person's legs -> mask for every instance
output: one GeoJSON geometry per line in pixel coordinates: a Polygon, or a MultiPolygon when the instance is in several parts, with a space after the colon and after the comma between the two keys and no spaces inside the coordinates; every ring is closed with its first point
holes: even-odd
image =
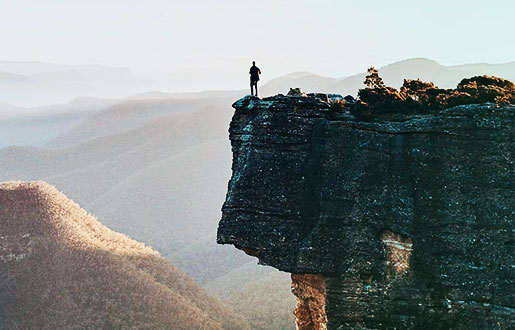
{"type": "Polygon", "coordinates": [[[257,81],[251,81],[251,95],[256,96],[258,96],[258,92],[257,81]],[[255,89],[255,95],[254,92],[254,87],[255,89]]]}

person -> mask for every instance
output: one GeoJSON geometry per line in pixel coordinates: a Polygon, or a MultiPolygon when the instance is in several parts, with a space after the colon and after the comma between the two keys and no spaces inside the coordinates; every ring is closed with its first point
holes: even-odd
{"type": "Polygon", "coordinates": [[[254,87],[255,89],[255,96],[258,96],[258,89],[257,84],[259,80],[259,76],[261,73],[260,69],[255,65],[255,61],[253,61],[252,64],[253,64],[249,71],[250,77],[250,83],[251,91],[251,95],[254,95],[254,87]]]}

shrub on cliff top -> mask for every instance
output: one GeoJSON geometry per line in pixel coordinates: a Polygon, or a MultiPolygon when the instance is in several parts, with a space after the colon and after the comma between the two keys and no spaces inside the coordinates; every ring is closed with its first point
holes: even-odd
{"type": "Polygon", "coordinates": [[[384,113],[390,113],[397,112],[401,108],[406,109],[404,103],[406,100],[406,96],[402,94],[397,90],[395,88],[382,86],[382,87],[371,88],[367,88],[359,90],[358,96],[360,100],[360,104],[366,112],[366,114],[372,115],[374,111],[384,113]]]}
{"type": "Polygon", "coordinates": [[[456,92],[459,92],[469,94],[477,103],[494,102],[499,105],[514,104],[515,102],[515,85],[510,81],[502,78],[486,76],[477,76],[468,79],[464,79],[457,85],[456,92]]]}
{"type": "Polygon", "coordinates": [[[331,99],[328,100],[332,111],[339,111],[344,110],[346,102],[346,100],[345,99],[341,99],[337,98],[333,100],[331,99]]]}
{"type": "Polygon", "coordinates": [[[381,77],[379,77],[378,70],[373,67],[371,67],[367,70],[368,74],[365,78],[364,84],[369,88],[372,89],[377,88],[381,88],[385,86],[383,81],[381,77]]]}
{"type": "Polygon", "coordinates": [[[462,80],[455,89],[442,89],[430,82],[424,82],[419,79],[413,80],[405,79],[400,90],[385,86],[376,69],[371,66],[364,82],[366,88],[360,89],[358,94],[360,102],[352,111],[357,115],[369,117],[385,114],[395,114],[403,116],[408,115],[434,113],[446,108],[459,105],[484,103],[489,102],[495,103],[500,106],[515,104],[515,85],[510,81],[502,78],[486,76],[478,76],[462,80]]]}

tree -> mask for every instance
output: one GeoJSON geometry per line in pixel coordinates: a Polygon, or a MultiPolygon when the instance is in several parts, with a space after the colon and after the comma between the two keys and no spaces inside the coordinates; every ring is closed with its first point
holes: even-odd
{"type": "Polygon", "coordinates": [[[432,89],[437,88],[432,82],[423,82],[422,80],[418,79],[414,80],[408,79],[404,79],[403,85],[402,86],[400,90],[402,94],[403,92],[407,97],[411,97],[413,100],[417,101],[421,95],[421,94],[425,93],[428,89],[432,89]]]}
{"type": "Polygon", "coordinates": [[[372,89],[377,88],[381,88],[385,87],[385,85],[381,77],[379,77],[378,70],[373,67],[371,67],[367,70],[368,74],[364,82],[364,83],[367,87],[368,88],[372,89]]]}

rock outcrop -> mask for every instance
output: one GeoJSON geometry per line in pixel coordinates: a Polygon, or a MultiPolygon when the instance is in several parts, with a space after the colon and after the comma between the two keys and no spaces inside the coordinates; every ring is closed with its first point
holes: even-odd
{"type": "Polygon", "coordinates": [[[218,231],[218,243],[233,245],[258,258],[260,262],[293,274],[293,290],[300,300],[296,312],[299,329],[308,329],[325,318],[327,329],[513,329],[515,325],[515,273],[514,194],[515,106],[499,108],[492,104],[459,106],[445,110],[436,115],[415,116],[403,121],[390,121],[386,118],[374,121],[359,120],[347,112],[336,110],[321,93],[306,96],[276,96],[262,99],[248,96],[234,103],[235,112],[230,128],[233,156],[232,174],[218,231]],[[325,304],[325,316],[318,311],[325,304]]]}

